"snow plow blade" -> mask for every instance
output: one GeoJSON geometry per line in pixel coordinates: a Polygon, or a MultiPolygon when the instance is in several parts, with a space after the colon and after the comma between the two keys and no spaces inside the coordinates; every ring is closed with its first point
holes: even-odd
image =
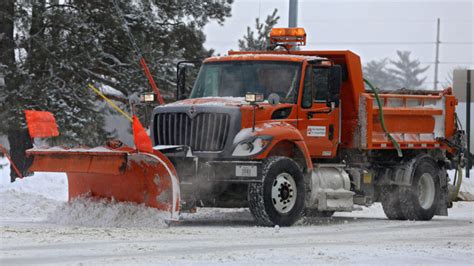
{"type": "Polygon", "coordinates": [[[172,215],[171,219],[176,219],[179,211],[179,186],[175,169],[166,156],[155,150],[151,153],[140,152],[128,147],[115,149],[104,147],[99,147],[91,149],[67,149],[55,147],[43,149],[29,149],[26,154],[33,157],[33,162],[30,171],[39,172],[65,172],[68,178],[69,200],[82,196],[111,199],[122,202],[131,202],[142,204],[162,210],[170,211],[172,215]]]}

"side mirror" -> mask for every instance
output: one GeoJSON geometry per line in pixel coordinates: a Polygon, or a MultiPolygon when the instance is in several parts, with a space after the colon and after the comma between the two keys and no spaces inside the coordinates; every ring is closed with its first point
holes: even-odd
{"type": "Polygon", "coordinates": [[[337,65],[335,65],[330,68],[329,83],[329,88],[327,101],[327,105],[330,106],[334,103],[334,106],[337,107],[339,106],[340,92],[342,81],[342,70],[341,66],[337,65]]]}
{"type": "Polygon", "coordinates": [[[186,91],[186,67],[181,67],[183,68],[178,68],[177,73],[177,87],[176,100],[180,100],[185,99],[187,98],[186,91]]]}
{"type": "Polygon", "coordinates": [[[275,93],[271,93],[268,97],[268,102],[272,105],[278,105],[280,102],[280,97],[279,95],[275,93]]]}
{"type": "Polygon", "coordinates": [[[187,77],[191,78],[191,82],[196,77],[197,73],[197,71],[202,63],[202,60],[184,60],[186,61],[181,61],[177,63],[177,79],[176,86],[177,84],[176,99],[179,100],[186,99],[189,95],[190,91],[189,93],[190,87],[189,89],[186,83],[186,81],[187,77]],[[189,72],[188,73],[187,69],[190,68],[189,72]]]}

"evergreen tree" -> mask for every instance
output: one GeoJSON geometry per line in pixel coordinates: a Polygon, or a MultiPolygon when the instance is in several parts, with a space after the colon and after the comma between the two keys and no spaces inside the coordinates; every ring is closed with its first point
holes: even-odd
{"type": "Polygon", "coordinates": [[[423,67],[419,67],[421,63],[416,59],[411,61],[410,56],[411,52],[407,51],[397,51],[398,59],[390,61],[394,68],[390,68],[388,72],[393,75],[396,79],[398,83],[401,88],[410,89],[420,89],[427,77],[421,78],[417,77],[424,73],[430,66],[423,67]]]}
{"type": "MultiPolygon", "coordinates": [[[[23,109],[49,110],[55,114],[61,133],[62,143],[80,143],[92,146],[102,142],[109,135],[103,129],[103,115],[98,109],[96,96],[87,87],[87,82],[106,84],[115,88],[127,95],[138,92],[150,90],[135,53],[129,42],[121,20],[113,7],[112,0],[84,0],[48,1],[43,0],[23,1],[17,0],[12,14],[11,7],[4,20],[14,21],[20,34],[7,36],[9,48],[2,50],[2,64],[7,66],[6,75],[6,88],[0,106],[0,133],[4,133],[10,129],[24,128],[23,109]],[[19,58],[11,64],[11,52],[17,51],[19,58]]],[[[230,15],[232,1],[201,0],[197,5],[196,1],[172,0],[144,0],[140,1],[118,1],[130,29],[145,57],[161,91],[171,97],[174,91],[176,62],[182,59],[204,57],[213,53],[202,47],[205,39],[202,29],[211,19],[221,23],[230,15]]],[[[2,6],[13,1],[2,1],[2,6]]]]}
{"type": "MultiPolygon", "coordinates": [[[[88,82],[108,85],[127,95],[151,90],[139,64],[138,59],[133,48],[130,44],[119,15],[115,11],[112,0],[47,0],[1,0],[0,5],[0,70],[5,76],[5,87],[0,90],[0,134],[8,134],[13,143],[26,143],[14,139],[25,135],[25,124],[23,110],[30,109],[51,111],[56,117],[61,134],[60,138],[54,138],[62,144],[81,144],[92,146],[102,143],[110,134],[104,130],[104,115],[98,97],[86,87],[88,82]]],[[[140,48],[161,91],[171,98],[174,91],[176,62],[183,59],[205,57],[214,52],[203,47],[204,40],[203,27],[212,20],[222,24],[230,14],[232,0],[223,1],[205,0],[196,1],[174,0],[139,0],[135,1],[118,1],[127,23],[140,48]]],[[[24,150],[24,146],[11,146],[11,150],[24,150]]]]}
{"type": "Polygon", "coordinates": [[[382,90],[394,90],[399,88],[396,77],[389,72],[387,67],[389,62],[387,58],[383,59],[369,61],[363,68],[364,78],[368,79],[369,81],[377,87],[382,90]]]}
{"type": "Polygon", "coordinates": [[[278,9],[274,9],[273,13],[266,18],[265,23],[260,22],[259,18],[256,18],[255,28],[257,36],[256,37],[254,32],[249,25],[247,28],[247,33],[242,37],[244,38],[238,40],[240,50],[243,51],[261,50],[265,50],[269,44],[269,35],[272,29],[277,23],[280,18],[277,14],[278,9]]]}

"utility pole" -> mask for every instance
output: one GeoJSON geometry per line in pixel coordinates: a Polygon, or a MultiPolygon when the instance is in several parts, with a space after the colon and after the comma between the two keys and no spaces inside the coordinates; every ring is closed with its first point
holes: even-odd
{"type": "Polygon", "coordinates": [[[467,144],[467,160],[466,173],[466,177],[469,178],[470,176],[470,170],[472,166],[472,160],[470,146],[470,140],[471,142],[470,136],[471,124],[470,126],[471,119],[470,115],[471,111],[471,74],[472,70],[467,70],[466,94],[466,122],[467,144]]]}
{"type": "Polygon", "coordinates": [[[297,27],[298,13],[298,0],[289,0],[289,18],[288,27],[290,28],[297,27]]]}
{"type": "Polygon", "coordinates": [[[438,18],[437,21],[437,30],[436,45],[435,64],[434,83],[434,88],[435,92],[437,90],[438,80],[438,74],[439,56],[440,37],[440,18],[438,18]]]}

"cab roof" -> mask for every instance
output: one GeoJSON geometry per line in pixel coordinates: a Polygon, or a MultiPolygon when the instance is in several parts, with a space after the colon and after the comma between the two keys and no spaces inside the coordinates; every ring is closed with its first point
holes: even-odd
{"type": "Polygon", "coordinates": [[[204,60],[204,63],[212,62],[235,61],[249,61],[253,60],[260,61],[283,61],[298,62],[302,62],[306,60],[326,60],[326,58],[315,56],[302,55],[288,54],[273,54],[267,53],[269,54],[259,53],[260,54],[252,53],[246,54],[237,54],[222,56],[217,56],[208,58],[204,60]]]}

